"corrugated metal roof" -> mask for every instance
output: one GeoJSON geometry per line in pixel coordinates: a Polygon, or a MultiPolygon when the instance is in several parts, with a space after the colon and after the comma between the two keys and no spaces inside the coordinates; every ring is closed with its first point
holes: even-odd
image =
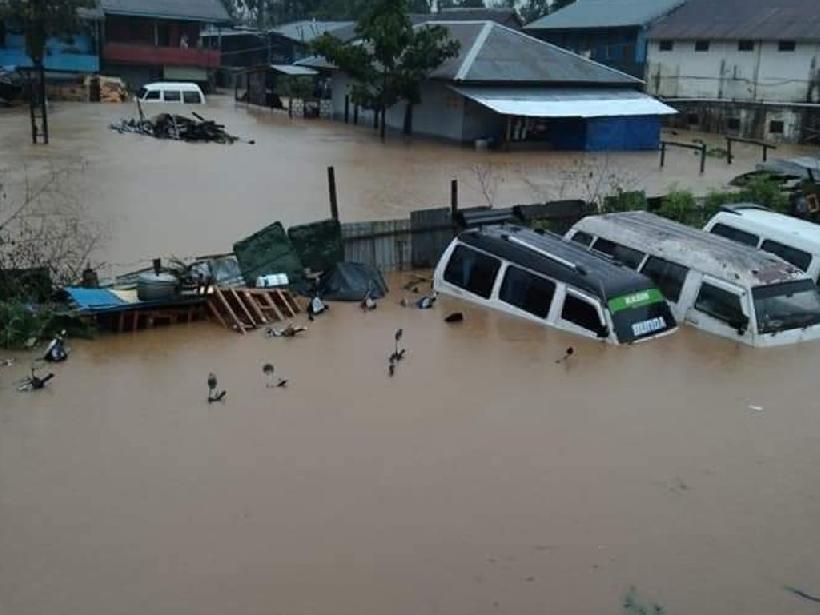
{"type": "Polygon", "coordinates": [[[523,23],[518,13],[514,8],[502,7],[470,8],[459,8],[443,8],[437,13],[426,16],[428,21],[462,21],[487,20],[491,21],[514,28],[521,27],[523,23]]]}
{"type": "Polygon", "coordinates": [[[692,39],[731,40],[743,39],[764,40],[820,40],[820,4],[815,0],[689,0],[680,9],[661,19],[651,28],[649,36],[654,39],[692,39]]]}
{"type": "Polygon", "coordinates": [[[138,16],[213,22],[229,22],[230,18],[220,0],[100,0],[99,5],[105,14],[138,16]]]}
{"type": "Polygon", "coordinates": [[[472,86],[450,86],[453,90],[500,114],[533,117],[592,117],[665,115],[677,113],[674,109],[647,95],[637,91],[614,89],[518,88],[507,88],[472,86]]]}
{"type": "Polygon", "coordinates": [[[325,21],[303,20],[282,25],[270,30],[271,33],[275,33],[294,41],[307,43],[311,42],[326,33],[330,33],[336,35],[336,32],[345,29],[351,29],[355,28],[355,23],[351,21],[325,21]]]}
{"type": "Polygon", "coordinates": [[[318,74],[317,71],[311,68],[304,66],[285,64],[272,64],[271,67],[274,71],[290,76],[313,76],[318,74]]]}
{"type": "Polygon", "coordinates": [[[431,78],[451,80],[462,82],[495,82],[529,84],[544,83],[634,85],[642,82],[636,78],[510,28],[489,21],[434,22],[430,24],[446,27],[451,37],[460,42],[460,48],[457,56],[446,61],[431,74],[431,78]]]}
{"type": "Polygon", "coordinates": [[[576,2],[553,13],[536,20],[524,27],[529,30],[568,29],[639,26],[648,24],[682,4],[685,0],[576,0],[576,2]]]}
{"type": "Polygon", "coordinates": [[[325,57],[317,55],[313,55],[301,59],[294,62],[294,65],[309,67],[317,69],[324,69],[331,70],[336,68],[336,66],[327,60],[325,57]]]}

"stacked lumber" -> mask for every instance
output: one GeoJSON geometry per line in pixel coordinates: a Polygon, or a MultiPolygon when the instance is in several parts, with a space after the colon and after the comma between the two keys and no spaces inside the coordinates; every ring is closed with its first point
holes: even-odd
{"type": "Polygon", "coordinates": [[[118,77],[99,76],[100,96],[100,102],[109,103],[121,103],[127,101],[129,97],[125,83],[118,77]]]}
{"type": "Polygon", "coordinates": [[[288,290],[273,289],[226,288],[216,287],[208,299],[207,305],[210,313],[217,321],[225,327],[243,334],[248,330],[293,317],[301,311],[298,303],[288,290]]]}

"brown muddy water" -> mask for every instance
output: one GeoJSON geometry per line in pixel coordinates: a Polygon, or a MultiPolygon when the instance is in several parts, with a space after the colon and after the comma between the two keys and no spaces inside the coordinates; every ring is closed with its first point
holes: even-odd
{"type": "MultiPolygon", "coordinates": [[[[45,392],[17,393],[13,383],[27,373],[28,358],[0,371],[0,614],[5,615],[225,615],[467,615],[619,612],[631,586],[642,605],[658,604],[670,615],[812,613],[818,605],[785,590],[784,585],[820,595],[820,413],[816,381],[820,344],[754,350],[686,328],[670,337],[632,347],[609,347],[445,299],[431,312],[398,307],[400,279],[392,278],[390,298],[368,315],[353,305],[336,304],[300,338],[267,340],[261,331],[242,337],[205,322],[71,343],[74,353],[45,392]],[[390,380],[385,362],[397,327],[403,328],[408,357],[390,380]],[[228,394],[225,404],[207,405],[207,372],[215,371],[228,394]],[[269,360],[290,383],[287,389],[266,389],[261,366],[269,360]],[[465,323],[449,326],[441,320],[453,308],[465,311],[465,323]],[[554,363],[571,344],[576,353],[567,364],[554,363]]],[[[46,149],[27,146],[24,120],[0,113],[0,159],[7,170],[25,160],[33,174],[50,162],[82,157],[89,162],[81,181],[90,211],[113,222],[103,257],[113,263],[167,252],[216,252],[275,218],[291,224],[325,215],[324,166],[337,165],[345,220],[397,216],[418,205],[446,203],[448,180],[487,156],[430,143],[378,145],[367,131],[236,111],[223,100],[214,111],[233,131],[257,139],[257,145],[186,145],[110,133],[104,124],[124,113],[124,107],[54,105],[54,144],[46,149]]],[[[510,174],[497,191],[506,204],[530,196],[517,168],[546,169],[543,182],[560,180],[551,154],[488,156],[510,174]]],[[[657,188],[675,175],[657,173],[654,154],[613,156],[657,188]]],[[[689,175],[689,184],[719,183],[731,174],[710,160],[706,180],[689,175]]]]}

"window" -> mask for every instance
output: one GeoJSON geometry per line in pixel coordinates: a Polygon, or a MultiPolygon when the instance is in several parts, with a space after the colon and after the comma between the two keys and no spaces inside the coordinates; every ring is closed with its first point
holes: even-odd
{"type": "Polygon", "coordinates": [[[712,233],[742,244],[757,248],[759,241],[759,236],[735,228],[724,224],[715,224],[710,231],[712,233]]]}
{"type": "Polygon", "coordinates": [[[749,52],[754,51],[754,40],[739,40],[738,43],[738,51],[745,52],[749,52]]]}
{"type": "Polygon", "coordinates": [[[466,247],[462,245],[458,245],[451,256],[444,273],[444,280],[487,300],[490,297],[496,276],[500,267],[500,261],[493,257],[466,247]]]}
{"type": "Polygon", "coordinates": [[[160,92],[157,90],[150,90],[146,92],[145,100],[160,100],[160,92]]]}
{"type": "Polygon", "coordinates": [[[584,232],[580,231],[575,233],[572,237],[572,241],[583,245],[589,247],[593,240],[593,236],[584,232]]]}
{"type": "Polygon", "coordinates": [[[780,40],[778,43],[778,51],[783,52],[794,52],[796,48],[796,44],[794,40],[780,40]]]}
{"type": "Polygon", "coordinates": [[[655,282],[659,289],[666,299],[672,302],[677,302],[679,298],[682,287],[688,273],[688,269],[684,267],[657,257],[650,256],[643,267],[642,272],[655,282]]]}
{"type": "Polygon", "coordinates": [[[740,131],[740,118],[728,118],[726,126],[727,129],[733,131],[740,131]]]}
{"type": "Polygon", "coordinates": [[[506,271],[499,293],[499,299],[540,318],[546,318],[549,312],[556,286],[554,282],[532,274],[516,267],[510,266],[506,271]]]}
{"type": "Polygon", "coordinates": [[[183,94],[183,102],[187,104],[201,104],[201,98],[199,93],[194,91],[184,91],[183,94]]]}
{"type": "Polygon", "coordinates": [[[179,91],[170,90],[166,90],[164,93],[164,101],[173,102],[179,102],[181,99],[181,95],[179,91]]]}
{"type": "Polygon", "coordinates": [[[615,260],[633,269],[637,269],[644,257],[644,253],[639,251],[610,241],[605,239],[599,238],[595,243],[593,248],[610,256],[615,260]]]}
{"type": "Polygon", "coordinates": [[[761,246],[761,249],[776,255],[788,262],[804,271],[807,271],[812,259],[811,254],[795,248],[770,240],[764,240],[761,246]]]}
{"type": "Polygon", "coordinates": [[[659,40],[659,51],[666,52],[673,50],[673,40],[659,40]]]}
{"type": "Polygon", "coordinates": [[[784,122],[779,120],[771,120],[769,123],[769,133],[774,134],[783,134],[784,130],[784,122]]]}
{"type": "Polygon", "coordinates": [[[601,322],[598,311],[594,305],[587,301],[568,293],[565,298],[561,316],[563,320],[577,325],[598,335],[604,333],[604,326],[601,322]]]}
{"type": "Polygon", "coordinates": [[[697,52],[705,52],[709,51],[710,44],[708,40],[695,40],[694,50],[697,52]]]}
{"type": "Polygon", "coordinates": [[[695,304],[696,309],[712,317],[725,322],[733,326],[737,326],[747,319],[742,310],[739,296],[733,293],[704,282],[701,286],[695,304]]]}
{"type": "Polygon", "coordinates": [[[752,291],[759,333],[775,333],[782,331],[802,328],[815,325],[820,323],[820,293],[811,280],[804,279],[766,286],[754,287],[752,291]]]}

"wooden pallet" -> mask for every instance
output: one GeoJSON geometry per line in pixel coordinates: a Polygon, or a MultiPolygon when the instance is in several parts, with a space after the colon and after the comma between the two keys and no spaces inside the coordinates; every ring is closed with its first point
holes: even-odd
{"type": "Polygon", "coordinates": [[[210,314],[223,326],[243,334],[248,330],[293,317],[302,311],[299,304],[288,290],[273,289],[223,288],[215,287],[208,299],[207,305],[210,314]]]}

